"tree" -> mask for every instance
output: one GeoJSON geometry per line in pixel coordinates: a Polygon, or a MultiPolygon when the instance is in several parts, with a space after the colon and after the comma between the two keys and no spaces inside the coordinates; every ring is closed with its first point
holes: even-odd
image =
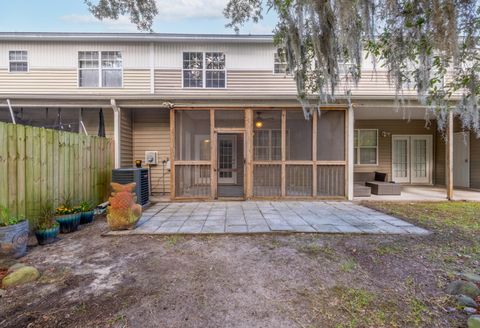
{"type": "MultiPolygon", "coordinates": [[[[297,85],[297,95],[307,118],[323,103],[333,102],[338,94],[343,93],[350,103],[350,91],[360,80],[364,50],[376,64],[386,68],[390,82],[396,87],[395,107],[401,107],[406,102],[402,92],[407,85],[413,85],[418,95],[418,101],[435,115],[440,130],[444,130],[448,113],[453,110],[461,119],[464,128],[470,128],[480,136],[480,111],[479,106],[480,84],[479,46],[480,6],[477,0],[229,0],[223,14],[231,21],[228,25],[238,32],[240,27],[248,21],[259,22],[265,10],[273,10],[279,19],[274,32],[274,42],[283,53],[297,85]],[[347,82],[347,88],[339,90],[340,81],[347,82]]],[[[85,0],[93,14],[99,18],[117,18],[122,14],[130,14],[132,20],[141,30],[151,30],[152,22],[157,12],[154,0],[100,0],[97,5],[85,0]]]]}

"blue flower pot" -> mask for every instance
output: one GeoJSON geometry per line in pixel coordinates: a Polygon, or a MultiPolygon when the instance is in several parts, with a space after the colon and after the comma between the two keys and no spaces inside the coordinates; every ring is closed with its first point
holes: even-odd
{"type": "Polygon", "coordinates": [[[93,222],[94,218],[94,212],[93,210],[91,211],[83,212],[81,213],[81,217],[80,224],[87,224],[93,222]]]}
{"type": "Polygon", "coordinates": [[[39,245],[44,245],[52,243],[56,241],[59,233],[59,226],[57,226],[52,228],[43,230],[37,230],[35,233],[37,240],[39,245]]]}
{"type": "Polygon", "coordinates": [[[61,233],[68,233],[72,232],[77,231],[81,218],[81,213],[76,213],[72,214],[60,215],[56,217],[56,221],[58,222],[60,226],[59,229],[61,233]]]}
{"type": "Polygon", "coordinates": [[[0,227],[0,258],[6,257],[7,258],[18,258],[23,256],[26,254],[29,229],[29,224],[27,219],[23,221],[14,225],[4,226],[0,227]]]}

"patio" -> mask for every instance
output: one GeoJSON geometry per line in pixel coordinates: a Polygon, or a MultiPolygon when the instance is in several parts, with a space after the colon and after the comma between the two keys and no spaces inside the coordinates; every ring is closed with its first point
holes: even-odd
{"type": "Polygon", "coordinates": [[[110,232],[106,235],[163,234],[211,234],[234,233],[262,233],[285,232],[377,234],[405,234],[422,235],[430,233],[428,231],[396,218],[351,202],[317,201],[247,201],[243,202],[200,202],[178,203],[157,203],[145,211],[137,226],[134,230],[110,232]]]}

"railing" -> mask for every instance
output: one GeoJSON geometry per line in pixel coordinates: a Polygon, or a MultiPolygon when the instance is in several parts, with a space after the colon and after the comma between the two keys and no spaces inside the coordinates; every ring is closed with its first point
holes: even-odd
{"type": "Polygon", "coordinates": [[[111,170],[113,166],[113,141],[109,139],[41,128],[4,123],[0,122],[0,205],[7,206],[13,215],[22,217],[33,218],[38,214],[42,203],[52,202],[55,207],[66,197],[70,197],[73,203],[78,204],[83,201],[89,201],[96,204],[105,201],[108,197],[111,178],[111,170]]]}

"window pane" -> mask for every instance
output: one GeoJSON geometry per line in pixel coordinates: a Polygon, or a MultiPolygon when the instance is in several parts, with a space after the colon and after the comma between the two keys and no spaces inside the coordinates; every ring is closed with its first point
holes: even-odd
{"type": "Polygon", "coordinates": [[[97,87],[99,86],[99,82],[98,69],[83,69],[79,70],[79,86],[82,87],[97,87]]]}
{"type": "Polygon", "coordinates": [[[322,110],[318,118],[317,127],[317,160],[345,160],[345,122],[344,118],[345,112],[338,110],[322,110]]]}
{"type": "Polygon", "coordinates": [[[206,64],[206,68],[209,69],[217,69],[221,70],[225,69],[225,57],[224,53],[218,52],[207,52],[205,55],[206,64]]]}
{"type": "Polygon", "coordinates": [[[199,52],[184,52],[183,55],[183,68],[186,69],[203,69],[203,53],[199,52]]]}
{"type": "Polygon", "coordinates": [[[122,87],[122,71],[117,69],[103,69],[102,72],[102,86],[105,87],[122,87]]]}
{"type": "Polygon", "coordinates": [[[281,111],[258,111],[254,112],[254,120],[253,124],[254,132],[254,160],[281,160],[281,111]]]}
{"type": "Polygon", "coordinates": [[[306,120],[302,111],[287,111],[286,118],[286,127],[287,131],[286,146],[286,160],[312,160],[312,120],[306,120]]]}
{"type": "Polygon", "coordinates": [[[274,53],[274,73],[281,73],[285,74],[285,73],[289,74],[289,71],[284,52],[280,52],[280,56],[277,51],[277,53],[274,53]]]}
{"type": "Polygon", "coordinates": [[[105,68],[116,68],[121,69],[122,67],[122,59],[121,52],[117,52],[111,51],[113,52],[102,52],[102,67],[105,68]]]}
{"type": "Polygon", "coordinates": [[[359,133],[359,146],[377,146],[377,130],[360,130],[359,133]]]}
{"type": "Polygon", "coordinates": [[[242,110],[215,110],[215,127],[238,128],[245,128],[245,112],[242,110]]]}
{"type": "Polygon", "coordinates": [[[206,74],[206,87],[209,88],[225,88],[225,72],[223,71],[207,71],[206,74]]]}
{"type": "Polygon", "coordinates": [[[360,164],[376,164],[376,148],[360,148],[360,164]]]}
{"type": "Polygon", "coordinates": [[[210,160],[210,111],[194,111],[180,110],[175,112],[175,160],[210,160]]]}
{"type": "Polygon", "coordinates": [[[9,51],[9,60],[12,61],[27,61],[27,51],[9,51]]]}
{"type": "Polygon", "coordinates": [[[199,70],[184,70],[183,73],[183,86],[186,88],[199,88],[203,87],[203,71],[199,70]]]}
{"type": "Polygon", "coordinates": [[[11,62],[10,65],[10,71],[13,72],[27,72],[28,70],[28,66],[27,62],[11,62]]]}

